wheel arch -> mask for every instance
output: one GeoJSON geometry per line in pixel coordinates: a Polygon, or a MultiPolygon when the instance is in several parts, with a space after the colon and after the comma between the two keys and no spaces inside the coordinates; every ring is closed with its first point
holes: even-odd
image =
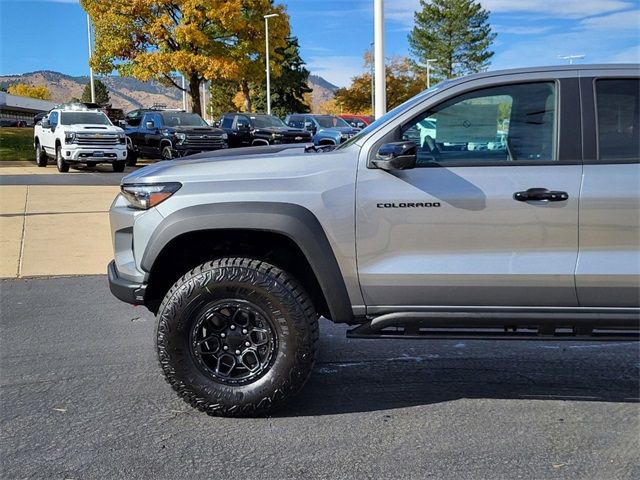
{"type": "MultiPolygon", "coordinates": [[[[154,231],[142,256],[141,267],[148,273],[149,286],[145,300],[151,310],[168,288],[158,283],[158,278],[164,278],[168,282],[167,275],[162,273],[164,258],[176,262],[177,253],[187,251],[196,252],[192,262],[206,261],[220,256],[244,254],[261,258],[264,252],[280,251],[284,256],[276,254],[274,263],[284,269],[291,269],[311,295],[318,311],[335,322],[352,323],[353,313],[344,280],[331,246],[320,223],[313,213],[299,205],[271,202],[236,202],[198,205],[180,210],[166,217],[154,231]],[[231,246],[225,247],[221,244],[228,241],[231,246]],[[254,246],[255,250],[248,248],[242,249],[248,245],[254,246]]],[[[184,265],[182,274],[196,265],[184,265]]]]}

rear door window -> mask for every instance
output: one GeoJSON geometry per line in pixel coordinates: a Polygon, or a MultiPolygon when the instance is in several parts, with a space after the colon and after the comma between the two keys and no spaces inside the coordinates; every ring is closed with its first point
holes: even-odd
{"type": "Polygon", "coordinates": [[[599,160],[640,160],[640,79],[602,79],[595,82],[596,94],[599,160]]]}

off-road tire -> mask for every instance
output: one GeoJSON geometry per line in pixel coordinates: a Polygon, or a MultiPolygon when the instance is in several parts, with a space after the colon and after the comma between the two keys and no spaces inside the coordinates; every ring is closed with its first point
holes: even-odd
{"type": "Polygon", "coordinates": [[[161,156],[163,160],[170,160],[174,158],[172,147],[169,145],[164,145],[161,150],[161,156]]]}
{"type": "Polygon", "coordinates": [[[39,141],[36,141],[36,162],[38,167],[46,167],[48,163],[48,157],[46,153],[42,147],[39,141]]]}
{"type": "Polygon", "coordinates": [[[69,172],[70,164],[65,161],[62,155],[62,150],[60,145],[56,146],[56,164],[59,172],[64,173],[65,173],[69,172]]]}
{"type": "Polygon", "coordinates": [[[126,165],[127,162],[125,161],[114,161],[112,164],[112,168],[114,172],[124,172],[126,165]]]}
{"type": "Polygon", "coordinates": [[[293,277],[277,267],[263,261],[241,257],[237,258],[222,258],[199,265],[179,279],[166,295],[159,309],[156,336],[159,361],[167,381],[183,400],[195,408],[214,416],[241,417],[262,415],[281,405],[299,391],[307,380],[315,362],[318,338],[318,316],[308,295],[293,277]],[[263,312],[271,325],[277,346],[269,367],[249,383],[230,385],[205,372],[197,360],[193,345],[193,331],[206,309],[225,301],[244,302],[263,312]]]}

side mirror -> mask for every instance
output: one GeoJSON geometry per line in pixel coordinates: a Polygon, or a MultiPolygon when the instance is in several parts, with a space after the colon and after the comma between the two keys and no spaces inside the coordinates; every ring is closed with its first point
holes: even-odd
{"type": "Polygon", "coordinates": [[[245,131],[249,131],[250,129],[250,125],[246,124],[240,124],[236,127],[238,127],[238,130],[245,131]]]}
{"type": "Polygon", "coordinates": [[[314,124],[311,122],[304,122],[304,128],[305,130],[314,132],[315,130],[314,124]]]}
{"type": "Polygon", "coordinates": [[[126,128],[128,126],[125,120],[118,120],[118,126],[122,128],[126,128]]]}
{"type": "Polygon", "coordinates": [[[411,169],[415,168],[417,160],[417,147],[416,142],[408,141],[396,142],[384,144],[380,147],[372,163],[377,167],[386,171],[411,169]]]}
{"type": "Polygon", "coordinates": [[[154,123],[153,121],[147,121],[145,125],[146,127],[146,129],[151,130],[155,128],[154,123]]]}
{"type": "Polygon", "coordinates": [[[50,128],[50,124],[48,119],[47,118],[43,118],[41,121],[41,126],[46,129],[50,128]]]}

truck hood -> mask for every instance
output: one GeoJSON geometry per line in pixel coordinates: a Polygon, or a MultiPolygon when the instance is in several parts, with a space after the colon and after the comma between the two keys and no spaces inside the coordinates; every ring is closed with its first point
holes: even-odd
{"type": "Polygon", "coordinates": [[[169,127],[170,130],[176,133],[195,134],[201,133],[200,134],[210,133],[208,134],[218,134],[220,135],[224,133],[224,131],[215,127],[197,126],[190,127],[186,126],[180,127],[169,127]]]}
{"type": "MultiPolygon", "coordinates": [[[[306,149],[312,144],[285,144],[220,150],[213,152],[205,152],[178,159],[158,162],[136,171],[123,178],[122,184],[163,182],[170,181],[188,182],[211,181],[232,181],[253,180],[262,178],[287,177],[310,174],[331,168],[328,160],[338,155],[342,158],[347,151],[337,151],[317,152],[312,149],[306,149]]],[[[351,153],[352,158],[357,158],[357,154],[351,153]]],[[[360,148],[355,145],[351,148],[360,148]]]]}
{"type": "Polygon", "coordinates": [[[99,125],[91,124],[75,124],[73,125],[64,126],[66,131],[71,132],[81,133],[85,132],[92,133],[123,133],[124,131],[122,128],[114,126],[99,125]]]}
{"type": "Polygon", "coordinates": [[[328,127],[326,128],[322,128],[318,130],[318,134],[320,132],[338,132],[342,134],[347,134],[352,135],[357,133],[361,130],[356,128],[350,127],[328,127]]]}

